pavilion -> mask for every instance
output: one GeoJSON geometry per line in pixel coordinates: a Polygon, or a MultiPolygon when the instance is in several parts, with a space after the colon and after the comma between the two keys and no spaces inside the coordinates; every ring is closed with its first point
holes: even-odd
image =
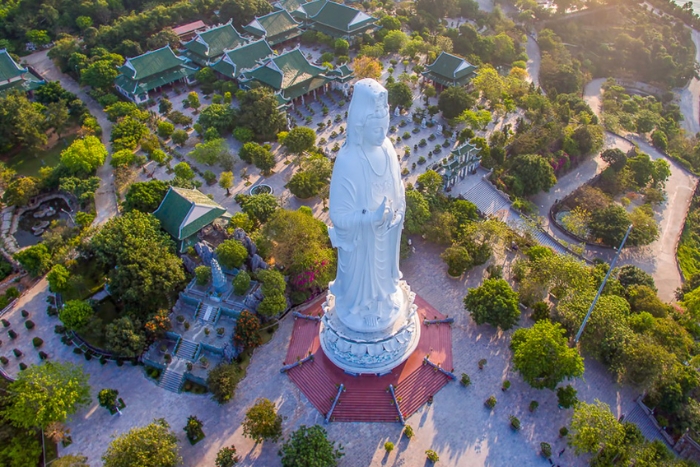
{"type": "Polygon", "coordinates": [[[225,51],[219,59],[211,64],[211,68],[216,72],[229,79],[238,79],[242,72],[252,69],[259,65],[263,60],[274,55],[273,51],[265,39],[247,43],[230,50],[225,51]]]}
{"type": "Polygon", "coordinates": [[[115,86],[119,92],[130,100],[138,104],[148,101],[150,91],[178,82],[189,84],[195,83],[193,75],[200,69],[190,59],[176,56],[168,44],[164,47],[153,51],[147,52],[137,57],[127,58],[125,63],[121,67],[117,67],[120,73],[115,80],[115,86]]]}
{"type": "Polygon", "coordinates": [[[465,86],[476,74],[477,67],[471,64],[462,58],[445,52],[442,52],[432,64],[426,66],[427,69],[421,74],[427,79],[433,82],[435,86],[438,90],[454,86],[465,86]]]}
{"type": "Polygon", "coordinates": [[[27,68],[22,67],[17,64],[6,49],[0,49],[0,95],[4,95],[11,90],[19,90],[23,92],[31,92],[46,82],[39,77],[36,76],[27,68]]]}
{"type": "Polygon", "coordinates": [[[242,29],[258,39],[264,38],[270,46],[274,46],[286,43],[299,37],[302,33],[300,26],[286,10],[278,10],[263,16],[257,17],[242,29]]]}
{"type": "Polygon", "coordinates": [[[341,38],[352,44],[357,37],[365,33],[370,33],[380,27],[376,24],[377,19],[355,8],[328,0],[316,0],[302,5],[292,12],[293,16],[304,23],[308,29],[323,33],[336,39],[341,38]]]}
{"type": "Polygon", "coordinates": [[[157,210],[152,214],[160,220],[162,228],[171,235],[177,244],[177,251],[181,253],[198,242],[198,235],[199,231],[220,217],[225,217],[227,210],[201,192],[195,189],[188,189],[171,186],[157,210]]]}
{"type": "Polygon", "coordinates": [[[246,83],[256,81],[271,88],[277,94],[281,104],[292,102],[296,100],[303,102],[305,96],[312,94],[315,99],[317,92],[325,92],[329,83],[334,80],[327,75],[328,69],[311,64],[298,48],[278,55],[270,57],[251,70],[243,72],[239,79],[242,86],[246,88],[246,83]]]}
{"type": "Polygon", "coordinates": [[[204,67],[221,58],[225,50],[233,49],[247,43],[244,39],[232,25],[230,22],[210,28],[204,31],[196,33],[194,38],[182,44],[184,48],[182,55],[188,58],[198,65],[204,67]]]}
{"type": "Polygon", "coordinates": [[[446,164],[441,168],[445,189],[449,188],[455,184],[460,179],[464,179],[466,175],[475,173],[480,163],[480,151],[475,145],[468,143],[464,143],[453,150],[446,164]]]}

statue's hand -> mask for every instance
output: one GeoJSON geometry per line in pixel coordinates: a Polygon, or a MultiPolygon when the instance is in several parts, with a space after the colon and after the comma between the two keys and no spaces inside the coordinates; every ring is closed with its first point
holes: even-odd
{"type": "Polygon", "coordinates": [[[385,197],[380,205],[372,214],[372,222],[375,227],[379,227],[385,223],[389,219],[391,215],[391,208],[387,204],[387,198],[385,197]]]}
{"type": "Polygon", "coordinates": [[[391,229],[400,225],[403,220],[403,214],[399,212],[397,212],[392,222],[389,224],[388,229],[391,229]]]}

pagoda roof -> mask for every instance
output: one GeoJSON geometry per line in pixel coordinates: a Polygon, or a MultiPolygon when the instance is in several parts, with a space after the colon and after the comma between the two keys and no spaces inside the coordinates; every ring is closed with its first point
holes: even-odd
{"type": "Polygon", "coordinates": [[[186,65],[189,61],[188,59],[176,56],[168,44],[162,48],[147,52],[137,57],[127,58],[125,64],[117,68],[124,76],[132,80],[142,80],[157,75],[161,74],[169,70],[186,65]]]}
{"type": "Polygon", "coordinates": [[[291,12],[292,16],[302,19],[306,19],[311,17],[317,14],[325,4],[327,0],[313,0],[313,1],[299,5],[295,10],[291,12]]]}
{"type": "Polygon", "coordinates": [[[183,240],[193,235],[225,213],[225,209],[200,191],[171,186],[157,210],[152,214],[159,219],[164,230],[177,240],[183,240]]]}
{"type": "Polygon", "coordinates": [[[191,40],[183,43],[183,47],[194,55],[204,58],[205,60],[217,58],[223,54],[225,50],[235,48],[245,43],[245,39],[240,35],[230,22],[225,24],[214,27],[202,32],[196,33],[196,36],[191,40]]]}
{"type": "Polygon", "coordinates": [[[14,60],[6,49],[0,49],[0,81],[6,81],[17,77],[23,74],[29,72],[27,68],[22,67],[18,64],[14,60]]]}
{"type": "Polygon", "coordinates": [[[282,91],[284,98],[293,99],[320,87],[331,80],[325,74],[327,70],[310,63],[299,49],[294,49],[290,51],[266,60],[259,66],[245,73],[244,81],[255,80],[272,88],[276,91],[282,91]]]}
{"type": "Polygon", "coordinates": [[[470,143],[466,142],[453,150],[450,152],[456,156],[459,156],[471,153],[473,151],[478,150],[478,148],[474,145],[470,143]]]}
{"type": "Polygon", "coordinates": [[[263,39],[239,46],[234,49],[225,51],[221,59],[211,65],[212,69],[230,78],[237,78],[243,71],[252,69],[259,65],[261,61],[275,54],[274,53],[267,41],[263,39]]]}
{"type": "Polygon", "coordinates": [[[330,71],[326,72],[327,76],[331,77],[337,81],[342,83],[354,78],[354,71],[347,64],[343,64],[330,71]]]}
{"type": "Polygon", "coordinates": [[[320,24],[343,32],[350,33],[363,28],[376,22],[375,18],[355,8],[328,0],[325,3],[316,14],[310,17],[313,23],[320,24]]]}
{"type": "Polygon", "coordinates": [[[276,8],[280,10],[285,10],[291,13],[309,0],[279,0],[272,4],[276,8]]]}
{"type": "Polygon", "coordinates": [[[422,73],[425,76],[440,83],[448,86],[463,85],[475,74],[477,67],[471,64],[464,59],[455,55],[446,52],[442,52],[433,63],[426,66],[427,70],[422,73]]]}
{"type": "Polygon", "coordinates": [[[242,28],[247,32],[257,37],[265,37],[271,46],[277,44],[301,35],[300,24],[295,21],[288,11],[284,10],[279,10],[257,18],[242,28]]]}

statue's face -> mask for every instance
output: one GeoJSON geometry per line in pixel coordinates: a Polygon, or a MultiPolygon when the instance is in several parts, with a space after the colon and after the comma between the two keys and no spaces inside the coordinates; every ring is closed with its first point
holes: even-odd
{"type": "Polygon", "coordinates": [[[382,145],[386,137],[390,119],[387,111],[384,116],[370,115],[366,121],[363,130],[363,141],[369,145],[378,146],[382,145]]]}

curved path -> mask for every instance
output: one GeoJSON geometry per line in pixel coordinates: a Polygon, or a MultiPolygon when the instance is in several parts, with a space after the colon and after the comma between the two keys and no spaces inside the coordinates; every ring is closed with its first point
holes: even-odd
{"type": "MultiPolygon", "coordinates": [[[[22,61],[33,67],[41,76],[50,81],[59,81],[63,88],[77,95],[79,99],[85,103],[92,115],[96,118],[102,129],[101,141],[110,149],[110,137],[112,124],[108,119],[101,106],[81,88],[77,82],[69,76],[60,72],[47,56],[48,50],[44,50],[24,57],[22,61]]],[[[96,218],[95,225],[100,225],[117,214],[117,202],[112,168],[109,163],[111,156],[110,154],[104,164],[97,171],[97,175],[101,180],[101,184],[95,195],[96,218]]]]}

